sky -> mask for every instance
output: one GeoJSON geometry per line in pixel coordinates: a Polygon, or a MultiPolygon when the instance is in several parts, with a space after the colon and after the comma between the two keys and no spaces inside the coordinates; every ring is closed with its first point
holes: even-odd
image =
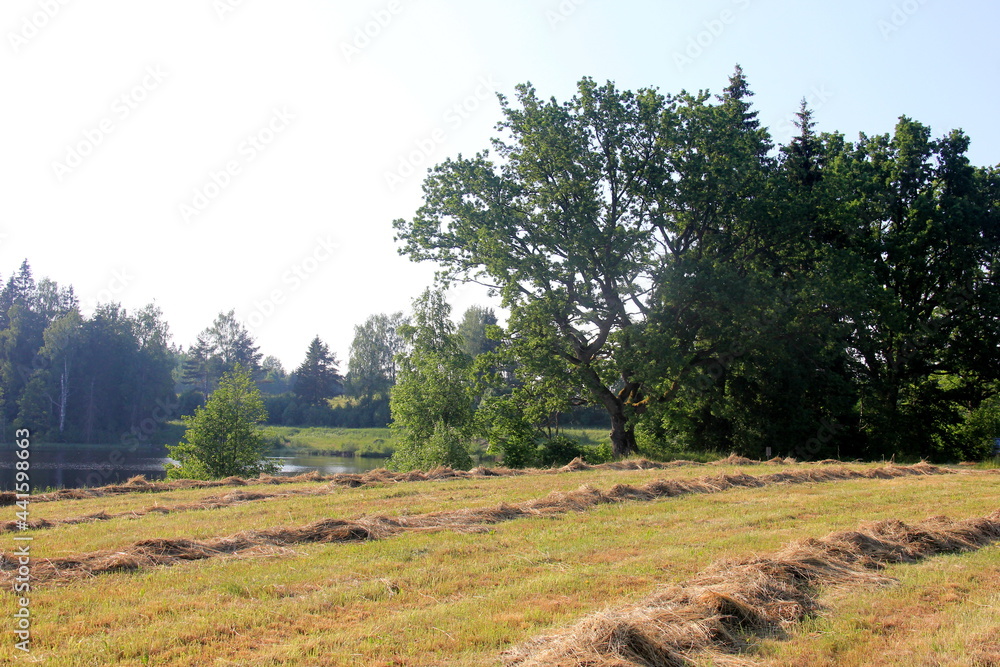
{"type": "MultiPolygon", "coordinates": [[[[541,96],[568,100],[582,77],[615,82],[619,88],[721,92],[738,62],[748,78],[760,118],[779,144],[791,139],[794,114],[804,97],[815,112],[818,129],[856,137],[890,132],[902,114],[929,125],[936,137],[961,127],[971,138],[970,158],[975,165],[1000,164],[1000,128],[997,124],[1000,4],[983,0],[842,0],[838,2],[755,0],[385,0],[348,2],[344,0],[5,0],[0,8],[0,88],[5,94],[0,110],[0,279],[6,280],[26,258],[35,274],[75,288],[86,315],[99,303],[118,302],[131,312],[153,302],[162,309],[176,344],[188,347],[219,313],[234,309],[262,349],[294,370],[315,335],[327,342],[345,370],[355,327],[373,314],[409,310],[412,299],[433,282],[435,266],[413,263],[398,254],[391,221],[412,216],[421,203],[421,183],[428,167],[449,157],[488,149],[501,115],[497,92],[513,99],[516,84],[531,82],[541,96]]],[[[448,293],[457,319],[470,305],[491,305],[482,287],[455,287],[448,293]]]]}

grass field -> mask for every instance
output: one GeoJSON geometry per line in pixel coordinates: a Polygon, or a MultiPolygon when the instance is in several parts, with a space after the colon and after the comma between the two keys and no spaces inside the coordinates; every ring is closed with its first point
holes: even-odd
{"type": "MultiPolygon", "coordinates": [[[[947,474],[793,483],[767,478],[767,485],[745,488],[775,473],[834,469],[871,470],[871,465],[828,466],[798,465],[693,465],[647,470],[588,469],[542,474],[373,483],[355,488],[315,481],[179,490],[31,503],[31,518],[52,520],[153,509],[139,516],[64,525],[29,531],[37,588],[30,593],[32,645],[28,657],[14,648],[13,534],[0,534],[4,560],[0,614],[11,627],[1,629],[0,662],[64,665],[496,665],[505,650],[608,608],[632,604],[664,585],[687,582],[715,561],[770,553],[790,543],[886,518],[914,522],[937,514],[959,519],[984,516],[996,511],[1000,474],[964,469],[947,474]],[[330,518],[370,527],[407,525],[406,530],[369,533],[316,542],[307,537],[258,544],[231,553],[221,549],[197,561],[170,556],[180,540],[195,547],[240,535],[290,535],[330,518]],[[138,553],[143,556],[131,570],[76,576],[68,564],[99,552],[108,557],[138,553]],[[695,493],[643,498],[616,484],[637,487],[657,481],[700,489],[695,493]],[[213,510],[184,508],[238,492],[213,510]],[[578,499],[600,495],[583,484],[620,500],[585,504],[578,499]],[[66,566],[66,576],[53,578],[46,559],[66,566]],[[743,485],[725,490],[720,473],[743,485]],[[161,556],[166,564],[145,566],[161,556]]],[[[880,664],[998,664],[1000,556],[996,545],[886,568],[898,584],[820,590],[821,611],[774,637],[748,637],[747,665],[867,665],[874,654],[890,656],[880,664]]]]}
{"type": "MultiPolygon", "coordinates": [[[[340,428],[268,426],[264,428],[265,439],[271,444],[274,451],[280,453],[339,453],[356,456],[390,456],[395,449],[394,432],[389,428],[340,428]]],[[[610,442],[608,430],[597,428],[564,428],[561,432],[565,435],[574,439],[582,446],[592,446],[610,442]]],[[[482,448],[474,453],[475,460],[493,462],[493,457],[488,456],[482,448]]]]}

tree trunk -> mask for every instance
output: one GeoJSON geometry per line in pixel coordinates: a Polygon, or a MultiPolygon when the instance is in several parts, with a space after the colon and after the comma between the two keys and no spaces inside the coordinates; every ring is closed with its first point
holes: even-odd
{"type": "Polygon", "coordinates": [[[605,405],[611,418],[612,426],[610,434],[612,445],[613,456],[617,459],[626,457],[637,452],[637,447],[634,430],[634,425],[628,422],[622,402],[616,398],[612,400],[606,400],[605,405]]]}
{"type": "Polygon", "coordinates": [[[629,421],[625,411],[625,400],[628,396],[633,395],[638,385],[627,385],[626,390],[617,395],[604,385],[595,371],[587,366],[580,369],[585,384],[592,394],[607,410],[611,419],[612,427],[610,434],[612,445],[612,453],[615,458],[623,458],[638,452],[634,430],[634,424],[629,421]]]}

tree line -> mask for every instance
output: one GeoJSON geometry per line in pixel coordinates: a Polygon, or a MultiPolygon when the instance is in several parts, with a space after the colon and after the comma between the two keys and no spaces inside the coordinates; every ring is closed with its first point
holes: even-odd
{"type": "Polygon", "coordinates": [[[151,305],[131,314],[116,304],[100,304],[89,318],[81,316],[78,298],[71,287],[63,287],[48,279],[35,280],[27,259],[0,289],[0,432],[6,441],[16,429],[29,429],[33,435],[58,441],[85,442],[114,441],[146,435],[177,408],[171,372],[174,364],[168,328],[158,307],[151,305]]]}
{"type": "MultiPolygon", "coordinates": [[[[356,328],[346,372],[342,374],[338,358],[318,336],[311,341],[300,365],[288,373],[276,357],[263,355],[248,329],[235,317],[235,311],[221,312],[187,349],[174,344],[161,310],[153,304],[132,313],[115,303],[99,304],[91,316],[83,316],[73,286],[63,287],[46,278],[36,280],[26,259],[0,288],[0,437],[10,439],[15,429],[27,428],[40,440],[71,443],[145,443],[169,421],[194,414],[238,367],[248,373],[262,396],[265,423],[304,426],[384,427],[390,423],[390,392],[396,384],[398,358],[406,346],[398,330],[407,320],[402,313],[373,315],[356,328]]],[[[461,328],[471,355],[492,345],[485,338],[485,327],[497,321],[491,310],[472,308],[461,328]]]]}
{"type": "MultiPolygon", "coordinates": [[[[1000,434],[998,244],[1000,240],[1000,171],[972,166],[967,156],[970,139],[959,129],[935,139],[928,127],[904,115],[891,134],[860,137],[851,143],[840,133],[819,133],[804,101],[797,116],[798,135],[779,147],[758,120],[747,79],[738,67],[721,95],[622,90],[584,78],[571,100],[543,99],[530,84],[518,85],[516,105],[501,95],[503,117],[491,151],[447,160],[428,171],[422,205],[413,217],[394,222],[402,252],[415,261],[435,261],[446,281],[471,281],[490,286],[510,314],[504,330],[495,332],[503,355],[494,361],[514,374],[514,381],[468,410],[441,409],[430,428],[410,429],[416,439],[449,451],[476,434],[514,461],[537,457],[536,429],[542,415],[580,405],[599,405],[610,419],[613,452],[711,450],[801,458],[907,456],[943,460],[982,458],[1000,434]]],[[[455,350],[440,332],[417,322],[403,381],[422,374],[424,393],[399,392],[399,418],[428,409],[462,397],[455,350]]]]}

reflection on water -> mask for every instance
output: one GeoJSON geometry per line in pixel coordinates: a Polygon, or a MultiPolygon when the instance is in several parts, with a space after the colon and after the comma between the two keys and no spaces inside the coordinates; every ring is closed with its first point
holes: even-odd
{"type": "MultiPolygon", "coordinates": [[[[143,475],[151,481],[165,478],[164,466],[169,460],[164,447],[144,447],[133,450],[109,445],[46,445],[31,447],[30,452],[30,479],[33,489],[93,487],[123,482],[136,475],[143,475]]],[[[281,474],[295,475],[315,471],[325,474],[362,472],[386,466],[386,459],[351,458],[328,456],[277,457],[282,464],[281,474]]],[[[5,444],[0,451],[0,491],[10,491],[15,489],[15,464],[17,460],[13,444],[5,444]]]]}
{"type": "Polygon", "coordinates": [[[296,475],[313,471],[326,475],[340,473],[356,473],[385,467],[388,459],[380,458],[353,458],[333,456],[302,456],[300,457],[280,457],[276,459],[282,463],[281,474],[296,475]]]}

